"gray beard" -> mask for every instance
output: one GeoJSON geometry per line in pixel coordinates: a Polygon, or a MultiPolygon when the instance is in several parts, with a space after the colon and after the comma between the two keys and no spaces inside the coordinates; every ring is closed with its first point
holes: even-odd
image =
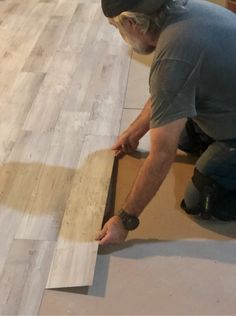
{"type": "Polygon", "coordinates": [[[131,40],[127,37],[126,36],[126,41],[132,48],[136,53],[144,55],[150,54],[154,51],[156,47],[154,46],[142,44],[135,43],[135,42],[131,40]]]}

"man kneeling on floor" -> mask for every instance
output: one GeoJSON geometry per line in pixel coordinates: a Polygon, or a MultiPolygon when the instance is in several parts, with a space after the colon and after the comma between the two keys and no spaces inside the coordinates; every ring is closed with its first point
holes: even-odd
{"type": "Polygon", "coordinates": [[[196,163],[193,177],[187,188],[181,207],[190,214],[201,214],[204,219],[213,216],[222,220],[231,220],[236,219],[236,62],[236,15],[224,8],[205,1],[195,0],[102,0],[102,9],[110,24],[116,27],[125,41],[130,44],[135,51],[142,54],[148,54],[155,51],[154,57],[150,72],[150,97],[140,115],[118,139],[113,148],[117,155],[131,153],[136,150],[141,137],[150,130],[151,145],[150,152],[139,172],[135,182],[118,216],[113,216],[104,226],[97,238],[101,245],[124,242],[129,231],[137,228],[139,221],[138,217],[157,192],[168,172],[175,158],[178,147],[187,152],[197,153],[200,157],[196,163]]]}

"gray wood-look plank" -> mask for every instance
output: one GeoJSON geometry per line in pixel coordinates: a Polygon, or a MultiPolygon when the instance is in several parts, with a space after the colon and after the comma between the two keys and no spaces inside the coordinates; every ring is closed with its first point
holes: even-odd
{"type": "Polygon", "coordinates": [[[9,237],[14,238],[25,211],[33,198],[34,198],[33,194],[35,186],[37,186],[41,171],[44,166],[50,146],[50,144],[52,137],[52,132],[33,134],[30,132],[22,132],[13,148],[13,149],[6,161],[1,167],[0,180],[0,232],[7,234],[9,237]]]}
{"type": "Polygon", "coordinates": [[[79,54],[72,52],[57,52],[55,56],[51,66],[47,73],[43,83],[35,101],[32,106],[28,114],[23,127],[24,130],[40,131],[44,131],[49,130],[55,128],[56,123],[60,114],[64,102],[66,97],[67,91],[70,85],[72,77],[76,69],[79,58],[79,54]]]}
{"type": "Polygon", "coordinates": [[[62,112],[60,116],[54,132],[48,153],[37,180],[34,186],[31,197],[16,232],[15,238],[43,240],[56,240],[57,238],[69,194],[71,190],[73,177],[74,177],[84,139],[84,126],[88,119],[89,113],[68,113],[62,112]]]}
{"type": "Polygon", "coordinates": [[[98,244],[95,240],[96,235],[100,228],[102,223],[114,160],[114,155],[111,150],[106,150],[111,146],[114,141],[114,137],[87,136],[85,140],[78,166],[77,171],[75,175],[71,192],[66,208],[53,259],[47,284],[47,288],[55,288],[79,286],[86,286],[92,284],[97,253],[98,244]]]}
{"type": "Polygon", "coordinates": [[[53,59],[55,53],[62,39],[68,25],[71,17],[65,16],[51,16],[41,35],[26,62],[23,68],[23,71],[34,72],[47,72],[48,69],[53,59]]]}
{"type": "Polygon", "coordinates": [[[19,135],[19,133],[35,98],[45,77],[45,74],[24,73],[22,72],[18,74],[18,75],[14,84],[10,92],[4,98],[0,98],[1,103],[0,106],[1,117],[0,120],[0,162],[3,163],[11,151],[19,135]]]}
{"type": "Polygon", "coordinates": [[[46,281],[51,259],[53,253],[54,243],[46,241],[22,240],[13,240],[9,249],[7,258],[0,277],[0,315],[37,315],[40,305],[46,281]]]}
{"type": "Polygon", "coordinates": [[[4,18],[0,28],[0,37],[1,41],[0,50],[0,98],[9,93],[13,85],[27,58],[38,39],[44,27],[47,22],[52,9],[52,5],[37,3],[34,7],[30,16],[8,15],[4,18]]]}
{"type": "Polygon", "coordinates": [[[51,287],[59,287],[87,285],[92,283],[98,245],[94,240],[103,218],[114,159],[113,153],[110,148],[118,134],[125,94],[130,58],[120,37],[103,16],[99,0],[0,0],[0,129],[0,256],[0,315],[33,315],[37,314],[46,283],[51,287]],[[57,247],[54,253],[54,246],[59,235],[57,247]],[[67,276],[64,269],[68,269],[67,276]]]}
{"type": "Polygon", "coordinates": [[[81,0],[59,0],[56,6],[54,11],[53,12],[53,16],[73,16],[74,13],[80,1],[81,0]]]}

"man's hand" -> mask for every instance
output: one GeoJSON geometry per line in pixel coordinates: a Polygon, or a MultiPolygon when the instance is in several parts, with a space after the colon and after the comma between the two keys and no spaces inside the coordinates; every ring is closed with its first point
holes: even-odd
{"type": "Polygon", "coordinates": [[[119,216],[113,216],[112,218],[108,220],[101,231],[98,235],[96,239],[97,240],[99,240],[99,245],[117,244],[120,243],[124,242],[128,234],[128,231],[124,228],[121,220],[119,216]]]}
{"type": "Polygon", "coordinates": [[[124,154],[130,154],[134,152],[137,148],[139,144],[139,140],[131,135],[133,134],[131,133],[127,130],[121,134],[118,138],[116,142],[113,146],[112,149],[115,150],[115,155],[116,157],[120,157],[124,154]]]}

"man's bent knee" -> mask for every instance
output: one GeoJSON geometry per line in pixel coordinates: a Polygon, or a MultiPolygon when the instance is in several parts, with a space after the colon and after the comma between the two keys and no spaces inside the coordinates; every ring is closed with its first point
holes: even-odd
{"type": "Polygon", "coordinates": [[[182,201],[181,206],[188,214],[195,214],[193,215],[201,214],[204,219],[209,219],[212,214],[215,218],[226,221],[232,220],[236,220],[236,190],[227,190],[221,186],[214,180],[209,177],[202,174],[195,168],[194,175],[191,181],[187,187],[185,194],[184,200],[182,201]]]}
{"type": "Polygon", "coordinates": [[[209,219],[213,213],[216,208],[217,202],[224,193],[226,191],[222,187],[217,184],[214,180],[209,177],[204,175],[195,168],[191,183],[187,187],[185,194],[184,200],[182,201],[181,206],[187,213],[192,214],[201,214],[204,219],[209,219]]]}

